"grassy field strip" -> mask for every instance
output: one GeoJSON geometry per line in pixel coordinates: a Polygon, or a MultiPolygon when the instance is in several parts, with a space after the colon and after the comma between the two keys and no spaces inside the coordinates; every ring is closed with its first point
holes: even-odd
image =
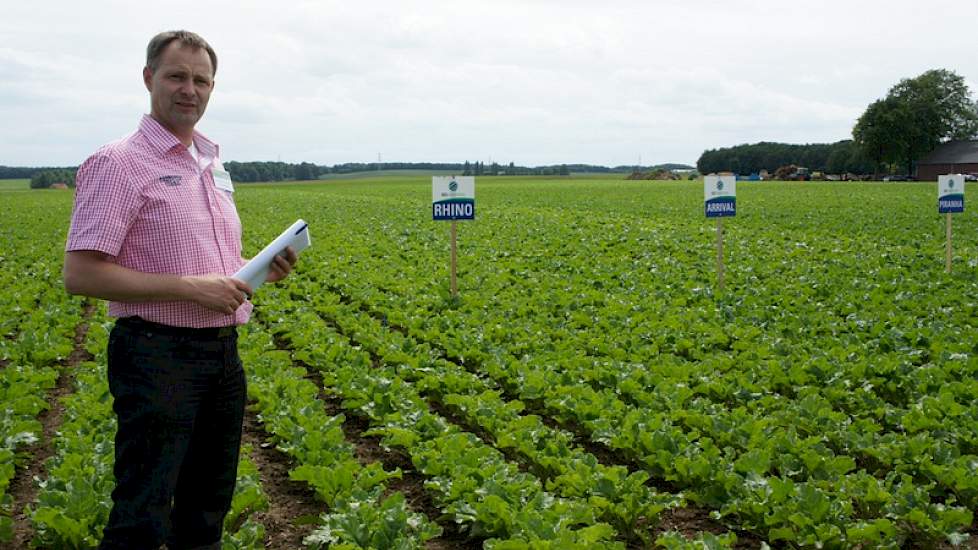
{"type": "Polygon", "coordinates": [[[30,179],[0,179],[0,191],[26,191],[30,189],[30,179]]]}

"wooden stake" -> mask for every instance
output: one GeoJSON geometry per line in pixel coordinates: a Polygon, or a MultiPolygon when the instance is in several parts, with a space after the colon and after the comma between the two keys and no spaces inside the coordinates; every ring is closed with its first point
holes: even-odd
{"type": "Polygon", "coordinates": [[[457,221],[452,219],[451,226],[451,263],[450,267],[451,271],[451,278],[450,282],[451,292],[453,298],[457,296],[456,270],[457,262],[457,221]]]}
{"type": "Polygon", "coordinates": [[[952,258],[952,216],[949,211],[946,215],[946,240],[947,238],[946,247],[946,272],[951,274],[952,258]]]}
{"type": "Polygon", "coordinates": [[[724,275],[723,252],[723,230],[722,217],[717,217],[717,240],[716,242],[717,254],[718,289],[721,293],[724,289],[724,275]]]}

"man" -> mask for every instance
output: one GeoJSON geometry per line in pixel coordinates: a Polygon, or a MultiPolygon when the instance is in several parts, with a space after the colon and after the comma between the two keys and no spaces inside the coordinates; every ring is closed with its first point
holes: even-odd
{"type": "MultiPolygon", "coordinates": [[[[117,318],[108,343],[108,378],[118,422],[114,471],[117,483],[112,495],[114,504],[100,548],[154,549],[166,542],[168,549],[220,548],[223,519],[229,509],[235,481],[246,393],[244,374],[238,354],[235,326],[247,322],[251,311],[249,285],[230,276],[245,263],[241,255],[241,231],[229,175],[222,170],[218,146],[195,130],[214,87],[217,59],[212,47],[198,35],[184,30],[158,34],[148,45],[143,79],[151,99],[151,114],[143,117],[136,132],[95,152],[79,169],[73,215],[65,253],[64,279],[67,292],[110,300],[109,314],[117,318]]],[[[297,257],[291,248],[271,265],[268,282],[287,277],[297,257]]]]}

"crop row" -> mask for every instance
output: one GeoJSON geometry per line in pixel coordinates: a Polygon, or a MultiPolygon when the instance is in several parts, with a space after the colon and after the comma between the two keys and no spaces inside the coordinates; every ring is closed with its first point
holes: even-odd
{"type": "MultiPolygon", "coordinates": [[[[310,299],[315,314],[332,322],[367,352],[374,354],[387,364],[399,366],[399,375],[415,384],[422,393],[461,416],[471,425],[486,432],[500,449],[514,451],[528,463],[530,471],[546,483],[546,489],[568,498],[584,498],[590,502],[598,518],[611,524],[626,538],[648,539],[644,530],[655,527],[658,514],[665,509],[683,504],[681,495],[657,494],[649,487],[649,476],[645,471],[631,472],[625,467],[601,464],[594,455],[581,449],[575,442],[573,434],[550,426],[538,415],[524,414],[525,406],[522,402],[504,397],[503,391],[492,379],[474,374],[464,368],[436,356],[428,346],[420,346],[409,338],[380,326],[376,321],[348,306],[328,299],[328,294],[310,299]]],[[[338,336],[325,331],[330,341],[336,341],[338,336]]],[[[315,323],[314,318],[304,322],[315,323]]]]}
{"type": "Polygon", "coordinates": [[[35,214],[24,209],[4,213],[0,231],[0,305],[0,391],[0,487],[0,541],[9,541],[13,534],[12,508],[13,500],[7,489],[18,468],[28,462],[27,447],[39,441],[42,427],[37,416],[49,407],[46,397],[47,391],[54,387],[58,376],[57,364],[67,359],[73,349],[74,329],[81,319],[82,300],[68,297],[60,288],[60,264],[57,260],[64,237],[64,228],[43,228],[37,225],[35,214]],[[25,231],[26,227],[37,227],[40,231],[25,231]]]}
{"type": "Polygon", "coordinates": [[[43,224],[36,214],[39,209],[49,210],[55,219],[70,212],[70,204],[39,201],[34,198],[18,195],[19,200],[35,199],[25,203],[16,200],[9,210],[5,209],[0,224],[0,288],[4,289],[0,296],[0,363],[40,366],[49,366],[68,357],[73,348],[74,330],[81,318],[82,300],[65,294],[61,281],[61,257],[67,229],[67,224],[43,224]]]}
{"type": "Polygon", "coordinates": [[[35,533],[34,544],[44,547],[93,548],[97,546],[111,507],[110,494],[114,484],[112,465],[114,446],[115,418],[112,412],[105,367],[106,345],[109,327],[100,307],[89,321],[89,327],[84,346],[94,356],[94,361],[83,361],[73,368],[73,391],[61,399],[64,409],[62,422],[52,443],[54,453],[45,464],[46,476],[39,480],[36,502],[29,504],[35,533]]]}
{"type": "MultiPolygon", "coordinates": [[[[452,363],[430,357],[430,350],[413,346],[408,340],[377,340],[372,320],[334,303],[331,307],[315,299],[290,303],[287,292],[265,291],[269,293],[259,307],[272,322],[272,329],[290,342],[297,359],[321,369],[326,388],[344,399],[343,406],[366,415],[374,427],[370,433],[383,435],[388,445],[405,448],[422,474],[453,477],[448,481],[432,479],[425,485],[441,494],[437,499],[456,522],[471,523],[472,536],[511,537],[509,543],[491,539],[485,545],[518,548],[526,544],[548,544],[555,548],[597,545],[601,541],[613,545],[609,535],[649,543],[659,512],[682,503],[681,497],[657,493],[649,487],[646,472],[630,472],[623,466],[606,466],[574,444],[572,435],[546,425],[539,416],[521,414],[520,402],[506,402],[481,378],[452,363]],[[488,443],[462,431],[433,410],[427,399],[464,419],[464,424],[488,435],[488,443]],[[489,477],[500,501],[487,498],[474,484],[489,477]],[[497,469],[489,473],[472,471],[473,456],[497,469]],[[569,519],[591,526],[561,534],[569,519]],[[341,335],[330,323],[339,323],[350,337],[341,335]],[[541,490],[554,495],[541,500],[534,494],[541,490]],[[508,452],[518,459],[516,467],[506,460],[508,452]],[[540,506],[551,502],[563,503],[552,509],[540,506]],[[525,466],[527,474],[517,471],[525,466]]],[[[292,282],[291,293],[295,295],[297,282],[292,282]]]]}
{"type": "MultiPolygon", "coordinates": [[[[33,544],[48,548],[96,548],[101,538],[101,532],[109,516],[114,479],[112,471],[116,422],[109,393],[106,371],[106,346],[111,323],[105,318],[103,308],[99,307],[90,322],[84,346],[95,360],[82,362],[74,367],[73,391],[61,399],[64,409],[63,421],[53,442],[54,453],[45,463],[46,477],[37,480],[38,492],[35,502],[29,504],[31,519],[35,533],[33,544]]],[[[239,464],[237,484],[232,502],[232,509],[225,521],[227,535],[224,545],[225,550],[263,549],[264,528],[252,519],[251,514],[267,507],[267,501],[261,489],[257,471],[244,450],[239,464]]]]}
{"type": "MultiPolygon", "coordinates": [[[[322,370],[325,388],[343,399],[343,408],[364,413],[372,427],[364,435],[380,435],[385,445],[406,450],[418,470],[429,478],[424,485],[436,494],[435,503],[453,521],[467,527],[471,536],[503,538],[520,536],[527,540],[549,541],[559,536],[565,545],[597,544],[609,536],[610,526],[580,529],[596,523],[581,502],[568,502],[545,492],[533,476],[521,472],[500,453],[433,412],[411,383],[398,376],[394,369],[385,365],[371,365],[369,358],[338,338],[329,339],[330,333],[324,323],[309,323],[315,317],[303,317],[301,324],[289,317],[273,328],[311,359],[310,364],[322,370]]],[[[486,544],[490,548],[499,541],[489,540],[486,544]]]]}
{"type": "MultiPolygon", "coordinates": [[[[690,489],[690,499],[719,509],[721,516],[770,539],[784,538],[802,543],[830,542],[845,536],[850,544],[854,539],[879,544],[908,538],[896,528],[930,530],[926,536],[940,538],[971,523],[971,514],[959,507],[929,504],[926,489],[914,485],[906,476],[889,475],[881,481],[863,473],[846,474],[851,467],[848,457],[836,457],[826,450],[820,439],[763,430],[752,424],[723,423],[723,413],[715,419],[705,415],[701,418],[711,423],[698,433],[710,432],[716,440],[729,444],[720,449],[705,436],[695,438],[677,427],[676,415],[691,414],[680,407],[671,415],[656,412],[654,402],[647,408],[627,407],[609,390],[600,392],[580,383],[573,372],[534,372],[514,362],[506,368],[490,364],[487,369],[501,384],[530,399],[540,399],[560,419],[585,426],[595,440],[621,450],[646,465],[649,471],[690,489]],[[775,466],[800,479],[768,477],[767,471],[775,466]],[[737,456],[731,452],[734,439],[743,439],[744,452],[737,456]],[[522,382],[529,379],[548,382],[528,388],[522,382]],[[855,509],[843,507],[850,498],[855,509]],[[836,507],[823,509],[830,502],[836,507]]],[[[962,483],[971,483],[962,470],[962,483]]],[[[801,416],[799,424],[803,427],[806,419],[801,416]]]]}
{"type": "Polygon", "coordinates": [[[378,461],[363,466],[356,457],[354,446],[346,441],[342,427],[344,415],[329,416],[317,396],[320,390],[307,379],[304,369],[293,366],[289,353],[276,350],[269,334],[249,325],[243,332],[241,354],[249,374],[249,395],[255,400],[260,421],[276,442],[277,448],[291,457],[297,466],[290,471],[290,479],[307,482],[329,509],[321,517],[321,523],[305,541],[308,546],[320,548],[380,548],[403,549],[422,548],[425,542],[441,532],[421,514],[410,511],[402,493],[387,494],[387,481],[401,476],[400,470],[386,471],[378,461]]]}
{"type": "MultiPolygon", "coordinates": [[[[971,503],[974,498],[973,457],[956,453],[955,448],[920,435],[913,437],[888,432],[879,438],[890,446],[885,446],[871,437],[880,430],[867,421],[854,426],[816,394],[787,401],[779,416],[751,414],[739,408],[730,411],[686,394],[685,399],[648,397],[634,405],[624,403],[616,386],[597,389],[588,384],[588,371],[572,369],[573,362],[556,363],[552,369],[527,361],[487,356],[472,348],[455,352],[525,399],[541,399],[557,418],[586,427],[594,440],[623,451],[645,464],[649,471],[691,491],[690,499],[718,509],[720,515],[771,540],[783,539],[802,544],[896,543],[910,538],[959,540],[956,533],[970,526],[973,517],[966,507],[952,505],[956,500],[971,503]],[[863,445],[881,465],[887,451],[898,466],[877,477],[860,470],[848,455],[837,455],[825,444],[834,440],[845,445],[863,445]],[[906,472],[919,472],[922,463],[945,489],[934,489],[935,482],[919,483],[906,472]],[[922,452],[934,452],[941,462],[918,460],[922,452]]],[[[435,336],[433,343],[448,347],[452,341],[435,336]]],[[[607,370],[596,370],[598,376],[607,376],[607,370]]]]}
{"type": "MultiPolygon", "coordinates": [[[[463,225],[463,295],[452,301],[433,279],[445,249],[436,236],[384,201],[364,202],[342,196],[321,220],[341,248],[310,252],[310,285],[302,292],[310,301],[330,288],[418,341],[445,351],[443,356],[488,376],[524,400],[542,399],[553,416],[584,427],[593,439],[632,455],[654,475],[677,482],[696,501],[716,508],[721,517],[770,539],[805,544],[899,543],[906,541],[958,540],[973,520],[975,444],[976,363],[967,336],[975,304],[957,298],[973,295],[974,284],[966,278],[937,279],[940,263],[928,264],[928,247],[913,246],[920,237],[893,229],[897,225],[920,226],[897,208],[885,235],[872,234],[870,223],[849,234],[824,234],[774,216],[795,234],[755,227],[755,239],[733,238],[731,252],[766,260],[742,263],[732,271],[748,284],[721,298],[708,291],[710,265],[682,248],[688,243],[665,230],[668,222],[545,207],[497,209],[475,224],[463,225]],[[481,257],[465,253],[469,233],[481,257]],[[378,231],[362,232],[374,220],[378,231]]],[[[842,208],[835,218],[846,221],[851,212],[842,208]]],[[[825,215],[812,225],[828,225],[825,215]]]]}

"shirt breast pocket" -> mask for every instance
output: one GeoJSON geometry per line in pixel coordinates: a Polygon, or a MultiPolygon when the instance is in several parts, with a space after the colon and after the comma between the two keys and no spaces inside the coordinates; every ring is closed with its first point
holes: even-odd
{"type": "Polygon", "coordinates": [[[160,235],[164,235],[177,240],[210,228],[207,198],[201,192],[201,181],[197,179],[190,179],[184,176],[178,185],[169,185],[161,180],[147,190],[147,201],[141,214],[146,222],[160,235]]]}

